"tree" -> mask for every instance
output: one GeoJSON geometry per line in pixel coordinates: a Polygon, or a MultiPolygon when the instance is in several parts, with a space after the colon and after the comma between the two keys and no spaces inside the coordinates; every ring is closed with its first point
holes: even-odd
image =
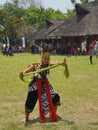
{"type": "Polygon", "coordinates": [[[41,0],[13,0],[14,3],[18,3],[19,8],[20,7],[29,8],[36,7],[40,7],[41,5],[41,0]]]}
{"type": "Polygon", "coordinates": [[[76,2],[76,0],[71,0],[71,1],[74,5],[76,2]]]}
{"type": "Polygon", "coordinates": [[[11,37],[12,42],[16,36],[16,33],[13,19],[8,13],[1,9],[0,12],[0,27],[1,25],[0,31],[0,35],[1,41],[3,37],[4,38],[8,36],[10,39],[11,37]]]}
{"type": "Polygon", "coordinates": [[[12,3],[6,2],[3,6],[3,10],[9,13],[9,15],[13,17],[14,18],[22,18],[25,14],[25,9],[21,7],[22,8],[18,7],[17,3],[12,3]]]}
{"type": "Polygon", "coordinates": [[[69,19],[76,15],[76,14],[75,10],[67,10],[66,18],[69,19]]]}
{"type": "Polygon", "coordinates": [[[9,35],[13,43],[18,43],[18,42],[21,38],[22,36],[29,37],[30,37],[31,33],[35,32],[35,30],[37,30],[43,27],[46,23],[46,19],[50,19],[63,20],[72,16],[73,16],[73,11],[71,16],[71,11],[68,11],[68,16],[60,11],[61,10],[55,10],[51,8],[45,9],[44,7],[40,6],[41,0],[14,0],[13,1],[12,3],[7,2],[2,6],[2,10],[8,14],[11,18],[12,20],[9,21],[7,17],[6,19],[6,23],[10,23],[6,25],[8,26],[7,27],[5,32],[4,28],[5,30],[4,25],[0,25],[0,28],[3,34],[6,35],[5,33],[7,33],[7,35],[9,35]],[[24,3],[26,3],[26,5],[30,5],[32,6],[30,6],[24,7],[25,4],[24,3]],[[23,5],[22,4],[23,1],[24,1],[23,5]],[[13,25],[12,26],[12,27],[9,26],[13,25]],[[36,1],[37,3],[34,2],[36,1]],[[32,4],[29,3],[31,2],[32,4]]]}
{"type": "Polygon", "coordinates": [[[23,17],[27,24],[27,25],[31,25],[35,27],[37,29],[39,29],[43,27],[46,23],[46,19],[54,19],[61,20],[59,19],[63,20],[67,17],[64,16],[66,15],[61,12],[62,11],[56,10],[55,12],[55,10],[51,8],[45,9],[42,7],[38,8],[38,7],[34,8],[27,9],[26,13],[28,13],[23,17]]]}
{"type": "MultiPolygon", "coordinates": [[[[16,44],[17,42],[18,44],[20,40],[23,36],[28,37],[30,36],[28,35],[32,35],[28,32],[31,32],[32,29],[32,34],[34,30],[35,31],[35,30],[32,25],[32,27],[31,28],[29,24],[28,27],[25,23],[23,16],[26,15],[26,12],[28,10],[21,7],[18,7],[18,5],[17,0],[15,0],[14,3],[12,3],[6,2],[3,7],[3,10],[6,12],[12,17],[14,26],[15,27],[14,30],[16,33],[16,35],[15,36],[11,36],[11,38],[9,38],[13,41],[12,42],[16,44]]],[[[12,33],[10,32],[9,32],[10,34],[12,33]]]]}
{"type": "Polygon", "coordinates": [[[51,8],[48,8],[45,12],[46,17],[49,19],[53,19],[62,20],[60,19],[64,20],[65,18],[65,14],[63,13],[59,10],[55,10],[51,8]]]}

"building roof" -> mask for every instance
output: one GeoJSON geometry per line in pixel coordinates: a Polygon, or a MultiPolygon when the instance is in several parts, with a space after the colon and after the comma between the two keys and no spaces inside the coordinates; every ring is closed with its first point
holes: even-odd
{"type": "Polygon", "coordinates": [[[78,36],[94,35],[98,35],[98,4],[94,5],[94,4],[87,3],[83,4],[77,3],[75,6],[76,12],[76,16],[75,16],[72,18],[68,20],[52,20],[50,19],[46,20],[46,26],[33,34],[32,37],[35,41],[35,39],[39,40],[44,39],[48,39],[54,37],[68,37],[73,36],[71,37],[78,36]]]}
{"type": "Polygon", "coordinates": [[[46,26],[38,31],[39,32],[35,32],[32,37],[34,39],[48,39],[49,37],[48,36],[52,31],[58,27],[63,23],[64,23],[64,20],[53,20],[49,19],[47,20],[46,21],[46,26]]]}
{"type": "Polygon", "coordinates": [[[93,35],[98,35],[98,5],[88,4],[77,4],[75,5],[76,11],[76,16],[69,20],[67,20],[60,26],[53,31],[49,34],[49,37],[67,36],[78,36],[93,35]]]}

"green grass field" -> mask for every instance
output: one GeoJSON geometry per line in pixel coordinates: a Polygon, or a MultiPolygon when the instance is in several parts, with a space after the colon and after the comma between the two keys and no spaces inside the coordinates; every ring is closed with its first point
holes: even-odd
{"type": "MultiPolygon", "coordinates": [[[[98,59],[94,55],[93,59],[93,63],[92,66],[89,62],[89,56],[78,56],[66,57],[70,73],[70,78],[66,79],[63,73],[64,69],[64,67],[60,66],[51,70],[51,78],[49,79],[55,90],[60,94],[61,100],[61,105],[58,109],[58,115],[62,116],[63,119],[55,123],[52,123],[49,121],[45,123],[39,123],[39,121],[38,102],[33,112],[30,116],[31,123],[25,124],[21,121],[24,117],[24,105],[27,94],[28,87],[28,83],[23,82],[19,78],[19,72],[26,68],[29,64],[31,64],[35,62],[39,62],[41,56],[37,55],[33,55],[28,53],[22,53],[20,54],[16,54],[12,57],[8,57],[1,54],[0,55],[0,130],[98,130],[98,59]]],[[[54,55],[56,56],[51,56],[51,60],[56,61],[62,61],[64,57],[65,56],[58,56],[54,55]]]]}

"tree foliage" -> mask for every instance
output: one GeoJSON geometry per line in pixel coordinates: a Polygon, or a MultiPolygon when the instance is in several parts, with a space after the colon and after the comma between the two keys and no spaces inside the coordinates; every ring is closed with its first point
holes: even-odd
{"type": "Polygon", "coordinates": [[[8,36],[10,37],[12,42],[14,43],[18,42],[21,38],[22,36],[29,37],[32,33],[41,28],[46,24],[46,19],[49,19],[64,20],[64,19],[72,17],[75,13],[76,12],[72,10],[68,10],[66,15],[59,10],[55,10],[51,8],[49,8],[45,9],[42,5],[41,7],[41,0],[13,0],[13,2],[6,2],[2,7],[1,5],[2,11],[0,11],[0,37],[2,33],[4,36],[8,36]],[[4,19],[6,19],[6,22],[4,22],[4,19]],[[24,9],[24,5],[25,7],[24,9]],[[3,16],[3,20],[2,18],[3,16]],[[3,13],[4,12],[6,13],[3,13]]]}
{"type": "Polygon", "coordinates": [[[12,39],[12,42],[14,40],[16,33],[13,19],[8,13],[1,9],[0,12],[0,27],[1,25],[0,31],[0,35],[1,37],[8,36],[12,39]]]}
{"type": "Polygon", "coordinates": [[[19,7],[29,8],[40,7],[41,5],[41,0],[13,0],[14,3],[17,2],[19,7]]]}

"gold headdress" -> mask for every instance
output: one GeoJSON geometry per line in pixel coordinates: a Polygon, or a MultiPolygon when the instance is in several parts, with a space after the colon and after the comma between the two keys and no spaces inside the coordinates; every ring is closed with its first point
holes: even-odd
{"type": "Polygon", "coordinates": [[[42,57],[45,57],[50,58],[51,52],[50,50],[43,49],[42,53],[42,57]]]}

